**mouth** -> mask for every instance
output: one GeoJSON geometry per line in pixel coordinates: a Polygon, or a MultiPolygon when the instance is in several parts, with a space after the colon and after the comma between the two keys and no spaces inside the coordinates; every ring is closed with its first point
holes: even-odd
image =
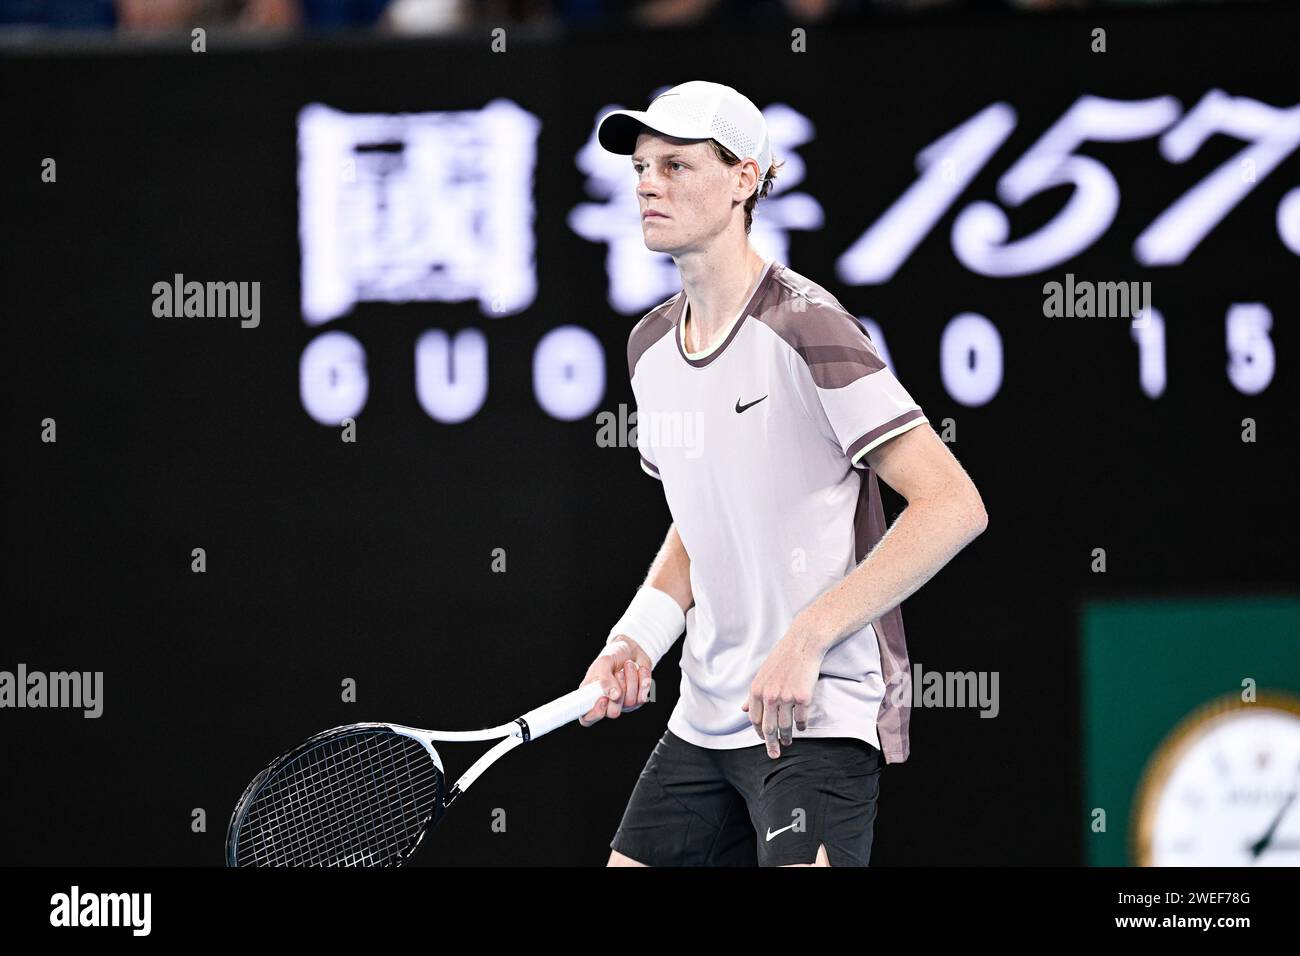
{"type": "Polygon", "coordinates": [[[643,220],[660,219],[667,218],[664,214],[656,212],[648,211],[642,215],[643,220]]]}

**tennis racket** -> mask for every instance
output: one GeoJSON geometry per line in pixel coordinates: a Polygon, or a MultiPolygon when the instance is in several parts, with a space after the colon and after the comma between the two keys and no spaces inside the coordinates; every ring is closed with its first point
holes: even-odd
{"type": "Polygon", "coordinates": [[[226,844],[227,866],[377,867],[400,866],[409,861],[430,828],[440,820],[450,805],[494,762],[514,748],[569,723],[591,710],[603,693],[599,682],[593,682],[504,724],[483,730],[455,732],[424,730],[388,723],[360,723],[337,727],[317,734],[281,755],[254,778],[238,802],[229,825],[226,844]],[[432,743],[500,740],[484,754],[447,791],[442,762],[432,743]]]}

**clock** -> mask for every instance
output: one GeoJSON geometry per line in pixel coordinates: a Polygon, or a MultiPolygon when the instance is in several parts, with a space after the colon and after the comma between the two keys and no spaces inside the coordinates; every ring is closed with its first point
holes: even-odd
{"type": "Polygon", "coordinates": [[[1209,702],[1187,716],[1160,744],[1147,765],[1137,789],[1130,829],[1132,859],[1140,866],[1300,866],[1300,697],[1285,693],[1261,692],[1255,702],[1243,702],[1236,693],[1209,702]]]}

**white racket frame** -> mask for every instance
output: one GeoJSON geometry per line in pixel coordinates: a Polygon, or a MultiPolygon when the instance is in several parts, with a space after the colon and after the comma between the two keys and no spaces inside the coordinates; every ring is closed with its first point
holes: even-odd
{"type": "Polygon", "coordinates": [[[502,739],[467,769],[447,792],[443,802],[444,809],[458,796],[466,791],[488,767],[510,750],[568,724],[590,711],[604,692],[599,681],[593,681],[577,690],[531,710],[510,722],[486,729],[469,731],[448,731],[428,730],[390,723],[382,724],[395,732],[418,741],[425,747],[441,773],[446,774],[434,742],[470,742],[502,739]]]}

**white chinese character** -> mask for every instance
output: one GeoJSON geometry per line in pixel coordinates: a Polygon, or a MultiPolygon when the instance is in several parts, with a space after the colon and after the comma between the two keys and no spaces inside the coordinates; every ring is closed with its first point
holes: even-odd
{"type": "Polygon", "coordinates": [[[536,295],[533,180],[540,120],[508,100],[494,100],[478,110],[396,114],[349,114],[311,103],[299,113],[299,204],[302,253],[302,313],[307,324],[322,324],[347,313],[356,302],[464,301],[476,298],[485,316],[509,315],[529,307],[536,295]]]}

